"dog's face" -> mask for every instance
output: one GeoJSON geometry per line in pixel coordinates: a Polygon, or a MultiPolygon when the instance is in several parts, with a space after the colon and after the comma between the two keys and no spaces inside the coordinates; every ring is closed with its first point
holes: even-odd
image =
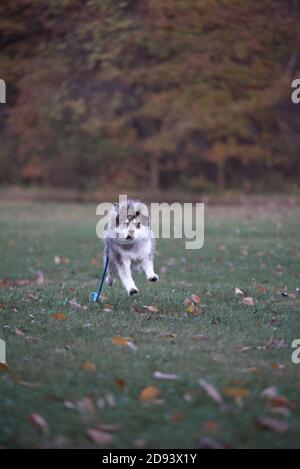
{"type": "Polygon", "coordinates": [[[140,239],[149,237],[149,226],[150,224],[148,210],[145,204],[144,204],[138,200],[128,200],[126,205],[122,205],[114,204],[109,221],[109,230],[110,236],[117,240],[121,244],[131,244],[140,239]]]}

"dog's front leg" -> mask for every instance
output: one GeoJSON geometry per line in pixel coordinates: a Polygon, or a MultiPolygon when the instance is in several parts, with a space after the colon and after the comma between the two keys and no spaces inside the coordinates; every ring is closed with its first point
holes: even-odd
{"type": "Polygon", "coordinates": [[[133,295],[139,292],[138,288],[136,286],[132,277],[131,272],[130,266],[131,264],[129,260],[122,260],[121,262],[117,264],[118,272],[121,281],[123,285],[127,291],[128,295],[133,295]]]}
{"type": "Polygon", "coordinates": [[[158,281],[159,279],[158,275],[154,272],[153,260],[151,256],[147,256],[147,257],[143,259],[142,264],[142,268],[145,273],[148,280],[151,281],[158,281]]]}

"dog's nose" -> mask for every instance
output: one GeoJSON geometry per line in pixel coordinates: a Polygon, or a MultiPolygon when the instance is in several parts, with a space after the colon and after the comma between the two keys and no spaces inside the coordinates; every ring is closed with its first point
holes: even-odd
{"type": "Polygon", "coordinates": [[[126,238],[127,239],[133,239],[133,236],[129,234],[128,234],[126,238]]]}

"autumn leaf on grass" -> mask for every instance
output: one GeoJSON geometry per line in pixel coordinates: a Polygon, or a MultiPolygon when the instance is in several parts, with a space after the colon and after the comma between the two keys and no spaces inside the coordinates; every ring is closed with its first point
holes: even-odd
{"type": "Polygon", "coordinates": [[[96,365],[93,363],[89,361],[86,361],[83,366],[83,367],[85,370],[95,372],[96,370],[96,365]]]}
{"type": "Polygon", "coordinates": [[[218,433],[219,429],[219,425],[217,421],[213,420],[208,420],[203,423],[203,429],[205,432],[214,433],[214,434],[218,433]]]}
{"type": "Polygon", "coordinates": [[[127,337],[120,336],[116,336],[112,338],[112,343],[115,345],[122,346],[126,346],[130,348],[131,350],[136,351],[137,351],[138,347],[134,344],[131,338],[127,337]]]}
{"type": "Polygon", "coordinates": [[[15,335],[18,336],[24,336],[24,332],[19,329],[15,327],[15,335]]]}
{"type": "Polygon", "coordinates": [[[263,398],[268,399],[272,399],[278,396],[278,390],[274,385],[263,390],[260,395],[263,398]]]}
{"type": "Polygon", "coordinates": [[[36,413],[33,413],[29,415],[29,420],[40,432],[44,434],[48,434],[49,430],[48,424],[42,416],[36,413]]]}
{"type": "Polygon", "coordinates": [[[58,313],[53,314],[53,317],[57,320],[61,321],[68,320],[68,317],[62,313],[60,312],[56,312],[58,313]]]}
{"type": "Polygon", "coordinates": [[[77,301],[75,297],[73,299],[69,301],[70,306],[77,309],[81,308],[81,306],[77,301]]]}
{"type": "Polygon", "coordinates": [[[41,285],[45,284],[45,280],[44,273],[42,271],[38,271],[37,270],[36,275],[37,276],[35,282],[37,285],[41,285]]]}
{"type": "Polygon", "coordinates": [[[91,397],[90,396],[86,396],[76,402],[76,408],[81,416],[85,419],[94,419],[96,416],[96,411],[94,403],[91,397]]]}
{"type": "Polygon", "coordinates": [[[261,428],[270,430],[279,433],[283,433],[287,431],[288,429],[288,425],[286,422],[272,418],[268,417],[258,417],[256,421],[257,426],[261,428]]]}
{"type": "Polygon", "coordinates": [[[54,259],[54,263],[58,265],[61,264],[69,264],[70,260],[68,257],[62,256],[55,256],[54,259]]]}
{"type": "Polygon", "coordinates": [[[192,294],[191,297],[191,299],[194,303],[199,304],[201,301],[201,297],[195,294],[192,294]]]}
{"type": "Polygon", "coordinates": [[[163,373],[158,371],[156,371],[153,376],[157,379],[168,380],[175,380],[179,378],[178,375],[174,374],[167,373],[163,373]]]}
{"type": "Polygon", "coordinates": [[[242,301],[243,304],[249,306],[254,306],[254,302],[252,297],[244,297],[242,301]]]}
{"type": "Polygon", "coordinates": [[[0,371],[4,372],[8,372],[10,371],[9,367],[6,363],[0,362],[0,371]]]}
{"type": "Polygon", "coordinates": [[[248,389],[240,387],[233,387],[229,388],[225,388],[223,391],[224,395],[225,395],[234,399],[238,405],[241,405],[242,403],[243,398],[249,396],[250,392],[248,389]]]}
{"type": "Polygon", "coordinates": [[[198,312],[197,311],[196,307],[194,303],[191,303],[188,307],[187,305],[186,312],[192,315],[194,315],[198,312]]]}
{"type": "Polygon", "coordinates": [[[214,402],[218,403],[222,403],[223,401],[221,394],[219,392],[214,386],[203,379],[199,379],[198,383],[199,383],[201,387],[205,390],[208,395],[214,402]]]}
{"type": "Polygon", "coordinates": [[[235,294],[238,295],[242,295],[243,297],[244,294],[242,290],[236,287],[235,290],[235,294]]]}
{"type": "Polygon", "coordinates": [[[148,305],[150,306],[144,306],[142,307],[153,313],[158,313],[158,311],[159,311],[157,307],[153,305],[148,305]]]}
{"type": "Polygon", "coordinates": [[[148,403],[157,400],[161,395],[162,394],[160,389],[155,386],[152,386],[152,385],[145,388],[140,392],[139,399],[142,402],[148,403]]]}
{"type": "Polygon", "coordinates": [[[94,443],[100,446],[105,446],[109,445],[112,441],[113,438],[111,434],[105,431],[96,428],[92,428],[87,430],[87,435],[93,443],[94,443]]]}
{"type": "Polygon", "coordinates": [[[209,437],[204,437],[200,439],[197,446],[202,449],[226,449],[227,447],[226,445],[213,439],[209,437]]]}

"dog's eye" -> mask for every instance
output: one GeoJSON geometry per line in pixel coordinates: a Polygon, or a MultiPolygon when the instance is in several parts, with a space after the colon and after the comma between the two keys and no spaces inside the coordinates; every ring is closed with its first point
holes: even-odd
{"type": "Polygon", "coordinates": [[[136,216],[139,216],[140,215],[140,211],[137,211],[136,214],[136,216]]]}
{"type": "Polygon", "coordinates": [[[140,223],[137,223],[136,227],[139,228],[140,228],[140,223]]]}

